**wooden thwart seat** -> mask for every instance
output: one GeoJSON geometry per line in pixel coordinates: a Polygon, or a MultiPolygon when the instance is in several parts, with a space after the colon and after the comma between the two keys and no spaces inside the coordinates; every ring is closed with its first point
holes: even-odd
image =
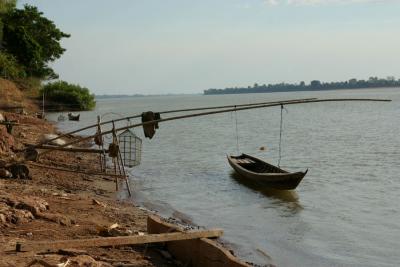
{"type": "Polygon", "coordinates": [[[256,163],[250,159],[236,159],[237,162],[241,164],[249,164],[256,163]]]}

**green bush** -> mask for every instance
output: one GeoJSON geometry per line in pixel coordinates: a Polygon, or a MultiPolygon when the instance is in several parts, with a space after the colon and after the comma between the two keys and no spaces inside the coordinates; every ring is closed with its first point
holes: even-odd
{"type": "Polygon", "coordinates": [[[25,78],[26,74],[21,66],[18,64],[16,60],[13,56],[3,52],[0,52],[0,77],[13,80],[25,78]]]}
{"type": "Polygon", "coordinates": [[[63,109],[72,110],[90,110],[94,108],[96,104],[94,95],[90,93],[89,89],[82,87],[78,85],[70,84],[64,81],[56,81],[58,82],[49,83],[43,86],[40,91],[41,95],[44,93],[46,101],[50,101],[60,105],[63,109]]]}

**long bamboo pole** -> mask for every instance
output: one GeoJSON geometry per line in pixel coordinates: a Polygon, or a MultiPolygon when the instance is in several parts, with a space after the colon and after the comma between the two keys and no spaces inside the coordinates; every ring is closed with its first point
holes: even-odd
{"type": "MultiPolygon", "coordinates": [[[[225,113],[229,112],[246,110],[262,108],[278,106],[284,105],[303,104],[307,103],[328,102],[358,101],[388,102],[392,100],[382,99],[364,99],[350,98],[348,99],[325,99],[307,100],[284,102],[254,106],[249,106],[237,108],[220,110],[215,111],[198,113],[186,115],[172,117],[163,119],[150,121],[131,125],[115,129],[115,132],[123,131],[128,129],[150,124],[182,119],[189,118],[204,116],[209,115],[225,113]]],[[[89,140],[99,135],[104,135],[108,134],[113,133],[113,130],[102,132],[103,133],[80,138],[80,139],[72,141],[63,145],[58,147],[65,147],[74,144],[89,140]]],[[[52,150],[48,150],[43,152],[39,153],[39,156],[49,153],[52,150]]]]}
{"type": "Polygon", "coordinates": [[[37,149],[41,149],[48,150],[48,149],[61,151],[68,152],[73,152],[90,153],[98,153],[96,154],[108,153],[108,150],[99,149],[95,149],[77,148],[61,148],[58,146],[40,145],[42,146],[36,146],[37,149]]]}
{"type": "MultiPolygon", "coordinates": [[[[202,107],[185,109],[173,110],[164,111],[158,112],[161,114],[176,113],[181,112],[194,111],[214,109],[230,108],[235,107],[252,106],[277,103],[285,102],[285,103],[289,102],[307,100],[313,100],[317,98],[305,98],[303,99],[299,99],[279,101],[274,101],[254,103],[247,104],[229,105],[222,106],[206,107],[202,107]]],[[[117,122],[141,117],[141,114],[137,114],[129,116],[113,120],[106,121],[87,126],[58,136],[52,139],[44,141],[44,142],[38,144],[37,146],[43,145],[64,137],[80,132],[86,130],[103,125],[112,123],[113,122],[117,122]]]]}
{"type": "Polygon", "coordinates": [[[97,172],[89,170],[76,170],[59,167],[52,166],[33,162],[28,162],[28,164],[36,167],[50,169],[58,171],[66,172],[79,173],[88,175],[105,176],[113,177],[128,178],[121,175],[117,175],[109,173],[101,172],[97,172]]]}

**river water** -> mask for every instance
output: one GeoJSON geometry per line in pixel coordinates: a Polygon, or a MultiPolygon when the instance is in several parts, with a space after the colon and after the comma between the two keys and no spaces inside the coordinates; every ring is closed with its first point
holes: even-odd
{"type": "MultiPolygon", "coordinates": [[[[134,187],[136,200],[149,208],[176,215],[175,209],[198,225],[208,227],[220,227],[224,229],[224,240],[230,244],[240,258],[257,263],[273,263],[279,266],[398,266],[400,262],[400,197],[400,88],[386,89],[350,90],[206,96],[200,95],[142,97],[98,100],[96,111],[81,113],[81,123],[66,122],[60,123],[61,129],[70,130],[95,122],[97,115],[105,115],[104,120],[151,110],[155,111],[312,97],[323,98],[389,98],[393,102],[335,102],[294,105],[288,105],[283,113],[282,154],[281,166],[291,171],[310,169],[307,175],[295,191],[282,193],[258,190],[245,184],[234,175],[226,159],[226,154],[237,154],[237,135],[240,151],[262,158],[273,164],[277,164],[280,122],[280,107],[258,109],[196,118],[162,123],[153,140],[143,140],[142,164],[131,170],[131,183],[134,187]],[[263,151],[259,150],[262,146],[267,148],[263,151]]],[[[134,129],[136,134],[144,139],[142,128],[134,129]]]]}

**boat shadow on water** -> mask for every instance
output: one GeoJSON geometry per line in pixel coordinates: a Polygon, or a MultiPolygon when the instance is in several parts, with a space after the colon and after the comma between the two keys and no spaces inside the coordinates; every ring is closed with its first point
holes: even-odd
{"type": "Polygon", "coordinates": [[[236,172],[232,171],[230,174],[231,178],[235,180],[236,182],[249,188],[253,190],[254,191],[258,192],[267,197],[270,198],[289,204],[293,208],[300,209],[304,208],[300,205],[298,193],[293,190],[280,190],[274,189],[260,188],[260,186],[253,182],[249,181],[238,174],[236,172]]]}

